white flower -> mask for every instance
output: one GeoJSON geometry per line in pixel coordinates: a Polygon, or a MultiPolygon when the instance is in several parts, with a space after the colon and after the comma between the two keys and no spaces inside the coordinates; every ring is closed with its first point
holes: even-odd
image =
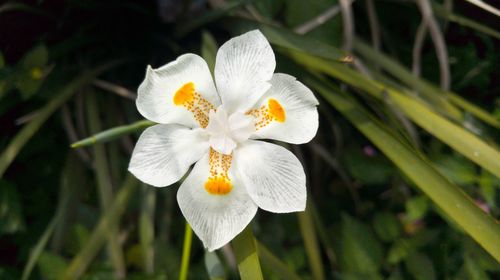
{"type": "Polygon", "coordinates": [[[305,173],[298,159],[283,147],[256,139],[272,139],[295,144],[307,143],[315,136],[318,126],[317,100],[309,89],[289,74],[273,74],[276,65],[274,54],[267,40],[260,31],[256,30],[231,39],[220,48],[216,56],[215,75],[215,86],[206,62],[196,54],[186,54],[159,69],[148,67],[145,79],[138,89],[137,108],[144,117],[158,123],[144,131],[136,144],[128,170],[145,183],[159,187],[171,185],[181,179],[191,165],[196,164],[178,190],[177,199],[182,213],[204,245],[211,251],[219,248],[229,242],[246,227],[255,215],[259,207],[269,212],[284,213],[304,210],[306,202],[305,173]]]}

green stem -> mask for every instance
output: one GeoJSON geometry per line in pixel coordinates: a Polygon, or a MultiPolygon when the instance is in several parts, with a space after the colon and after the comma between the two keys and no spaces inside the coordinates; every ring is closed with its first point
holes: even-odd
{"type": "Polygon", "coordinates": [[[183,251],[181,263],[181,268],[179,276],[179,280],[186,280],[188,275],[190,254],[192,241],[192,230],[188,222],[187,223],[186,221],[184,238],[183,251]]]}
{"type": "Polygon", "coordinates": [[[320,251],[318,242],[313,221],[311,215],[310,211],[309,202],[306,210],[297,214],[298,217],[301,234],[304,240],[306,252],[311,270],[314,278],[320,280],[325,279],[324,271],[321,259],[320,251]]]}
{"type": "Polygon", "coordinates": [[[256,242],[252,230],[251,225],[248,225],[232,242],[234,250],[238,264],[238,268],[241,280],[262,280],[263,278],[258,256],[256,242]]]}

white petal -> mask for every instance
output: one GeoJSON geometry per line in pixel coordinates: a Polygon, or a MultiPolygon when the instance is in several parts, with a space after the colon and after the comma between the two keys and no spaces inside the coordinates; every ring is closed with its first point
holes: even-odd
{"type": "Polygon", "coordinates": [[[224,135],[218,135],[210,137],[209,142],[210,146],[215,150],[220,153],[227,155],[230,155],[232,151],[237,145],[235,141],[231,138],[224,135]]]}
{"type": "Polygon", "coordinates": [[[181,210],[184,216],[196,234],[202,241],[205,247],[210,251],[216,250],[229,242],[245,228],[256,214],[257,207],[248,194],[244,186],[239,183],[234,176],[229,175],[233,183],[233,187],[232,191],[225,195],[216,195],[210,194],[205,190],[204,185],[208,178],[209,174],[208,154],[198,161],[190,174],[182,184],[177,193],[177,199],[181,210]]]}
{"type": "Polygon", "coordinates": [[[298,159],[288,150],[278,145],[260,141],[249,140],[234,150],[234,168],[253,200],[259,207],[267,211],[278,213],[284,213],[304,210],[306,203],[306,177],[302,166],[298,159]]]}
{"type": "Polygon", "coordinates": [[[274,121],[257,131],[252,138],[259,139],[272,139],[286,142],[294,144],[301,144],[309,142],[316,134],[318,127],[318,115],[317,108],[318,102],[311,90],[291,76],[286,74],[277,73],[273,75],[271,82],[272,85],[270,89],[259,101],[256,107],[259,107],[267,103],[270,98],[277,100],[285,110],[285,122],[280,122],[274,121]]]}
{"type": "Polygon", "coordinates": [[[195,129],[191,129],[178,125],[171,124],[169,125],[160,124],[148,128],[142,133],[134,149],[128,170],[142,181],[146,183],[157,187],[168,186],[178,181],[187,171],[191,165],[202,157],[209,149],[208,139],[204,131],[199,128],[195,129]]]}
{"type": "Polygon", "coordinates": [[[245,111],[253,106],[257,100],[261,97],[270,86],[268,82],[272,77],[276,64],[274,54],[269,43],[260,31],[255,30],[231,39],[221,46],[217,54],[214,74],[218,90],[224,105],[228,110],[230,114],[236,111],[245,111]]]}
{"type": "Polygon", "coordinates": [[[204,98],[216,107],[220,104],[220,99],[215,88],[210,71],[205,61],[197,55],[193,54],[186,54],[179,57],[174,61],[157,69],[153,69],[148,65],[145,79],[139,87],[136,103],[139,112],[146,118],[155,122],[162,123],[176,123],[194,127],[198,126],[193,114],[184,107],[173,104],[173,98],[176,92],[184,85],[190,82],[194,84],[195,90],[204,98]]]}

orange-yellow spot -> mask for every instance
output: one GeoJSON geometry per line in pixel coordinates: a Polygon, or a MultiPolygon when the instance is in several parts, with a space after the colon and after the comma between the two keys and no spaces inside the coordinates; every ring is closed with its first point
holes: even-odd
{"type": "Polygon", "coordinates": [[[277,100],[273,99],[269,99],[268,102],[269,113],[276,121],[280,122],[284,122],[286,117],[285,111],[281,105],[277,100]]]}
{"type": "Polygon", "coordinates": [[[183,105],[187,103],[191,102],[194,100],[195,92],[194,84],[191,82],[184,84],[175,94],[173,98],[173,101],[175,105],[183,105]]]}
{"type": "Polygon", "coordinates": [[[205,184],[205,188],[208,193],[215,195],[225,195],[231,192],[231,191],[233,187],[230,181],[225,178],[221,177],[217,177],[213,178],[213,177],[207,180],[205,184]]]}

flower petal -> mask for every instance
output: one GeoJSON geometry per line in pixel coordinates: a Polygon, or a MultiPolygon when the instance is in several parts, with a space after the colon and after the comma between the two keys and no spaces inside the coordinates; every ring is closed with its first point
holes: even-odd
{"type": "Polygon", "coordinates": [[[255,203],[261,208],[267,211],[278,213],[284,213],[304,210],[306,203],[306,177],[302,166],[298,159],[289,151],[281,146],[261,141],[249,140],[235,149],[233,161],[235,170],[255,203]]]}
{"type": "Polygon", "coordinates": [[[199,128],[195,129],[191,129],[178,125],[171,124],[167,125],[163,124],[159,124],[148,128],[142,133],[134,149],[128,170],[142,181],[146,183],[157,187],[168,186],[178,181],[187,171],[191,165],[202,157],[209,149],[208,140],[203,130],[199,128]]]}
{"type": "Polygon", "coordinates": [[[272,86],[259,101],[257,107],[268,104],[268,100],[276,100],[284,110],[283,121],[273,121],[256,131],[252,137],[253,139],[272,139],[286,142],[294,144],[301,144],[309,142],[316,134],[318,127],[318,117],[317,106],[319,103],[311,91],[304,85],[292,76],[285,74],[278,73],[273,75],[271,82],[272,86]]]}
{"type": "Polygon", "coordinates": [[[255,30],[231,39],[221,46],[217,53],[215,69],[214,73],[217,86],[222,102],[230,114],[237,111],[245,111],[253,106],[257,100],[261,97],[270,86],[268,82],[272,77],[276,64],[274,54],[268,41],[260,31],[255,30]]]}
{"type": "Polygon", "coordinates": [[[199,126],[193,113],[186,109],[185,107],[174,104],[174,97],[178,91],[187,84],[192,83],[194,90],[206,100],[216,107],[220,105],[220,99],[215,88],[210,71],[205,61],[200,56],[193,54],[186,54],[179,57],[174,61],[167,64],[157,69],[153,69],[148,65],[145,79],[139,87],[136,103],[139,112],[146,118],[155,122],[168,124],[169,123],[175,123],[193,127],[199,126]]]}
{"type": "Polygon", "coordinates": [[[197,162],[190,174],[182,184],[177,193],[177,199],[181,210],[184,216],[196,234],[202,241],[205,247],[210,251],[216,250],[229,242],[247,226],[255,215],[257,211],[257,207],[248,194],[244,186],[240,184],[236,177],[230,175],[233,186],[232,190],[228,194],[220,195],[212,194],[208,193],[204,186],[209,176],[209,157],[207,153],[201,160],[197,162]]]}

